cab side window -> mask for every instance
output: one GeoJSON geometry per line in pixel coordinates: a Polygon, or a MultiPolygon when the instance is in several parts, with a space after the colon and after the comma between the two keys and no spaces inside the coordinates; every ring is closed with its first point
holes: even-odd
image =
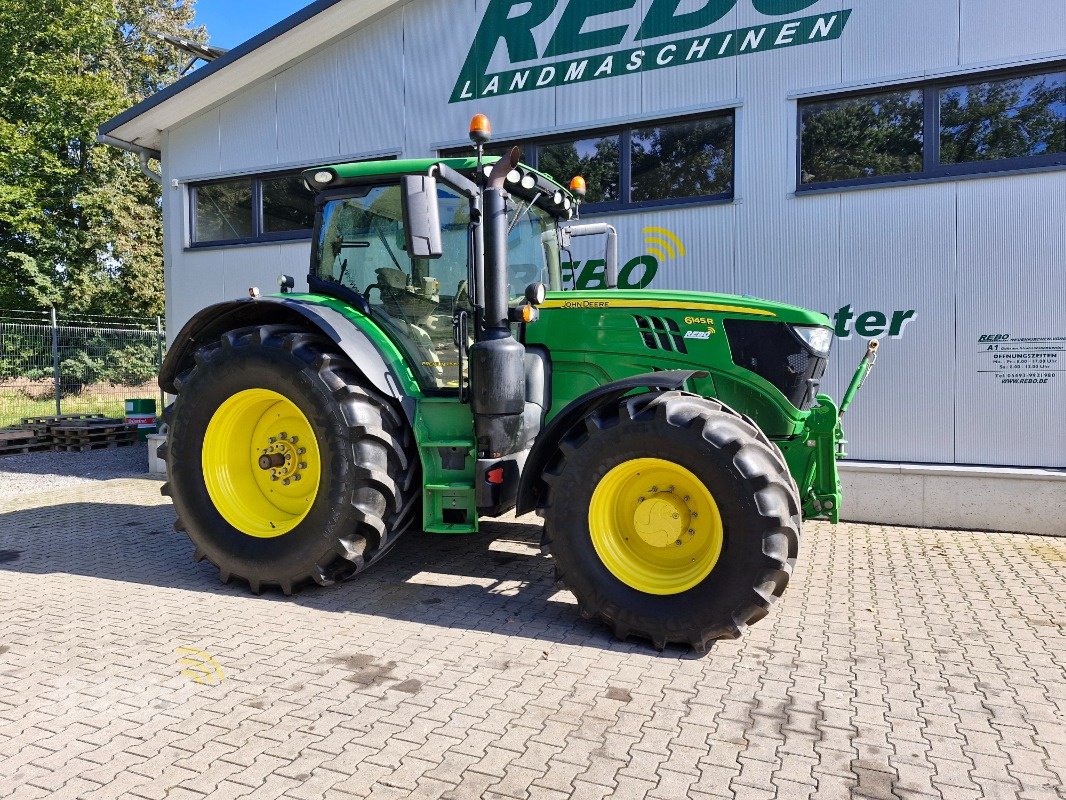
{"type": "Polygon", "coordinates": [[[366,297],[372,314],[409,358],[424,388],[432,390],[459,389],[459,354],[453,340],[452,317],[458,309],[470,309],[467,279],[469,207],[466,201],[443,188],[439,190],[444,253],[440,260],[411,259],[406,252],[402,210],[402,194],[398,184],[366,188],[363,195],[330,201],[324,207],[318,247],[318,277],[344,285],[366,297]]]}

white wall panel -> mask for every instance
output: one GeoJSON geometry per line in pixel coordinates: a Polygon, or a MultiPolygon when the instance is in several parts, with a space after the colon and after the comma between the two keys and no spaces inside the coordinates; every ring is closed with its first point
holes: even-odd
{"type": "Polygon", "coordinates": [[[959,183],[958,328],[956,346],[957,371],[956,456],[960,463],[1066,467],[1066,283],[1062,267],[1066,244],[1066,173],[1057,173],[959,183]],[[1025,379],[1047,375],[1047,383],[1003,383],[1004,379],[1025,379]],[[1002,342],[980,342],[981,335],[1010,335],[1002,342]],[[990,372],[1008,361],[1029,366],[990,372]],[[1026,338],[1049,339],[1041,342],[1021,342],[1026,338]]]}
{"type": "MultiPolygon", "coordinates": [[[[428,154],[433,146],[442,142],[464,143],[471,115],[486,108],[481,102],[448,103],[450,96],[481,18],[476,0],[422,0],[403,7],[405,48],[403,82],[403,101],[408,111],[405,122],[404,154],[410,157],[428,154]]],[[[504,130],[509,120],[497,117],[495,123],[499,130],[504,130]]],[[[485,113],[494,113],[489,107],[485,113]]]]}
{"type": "Polygon", "coordinates": [[[1001,0],[959,0],[961,12],[961,63],[984,63],[992,61],[1004,61],[1055,51],[1061,52],[1066,44],[1066,4],[1061,0],[1012,0],[1008,3],[1001,0]]]}
{"type": "Polygon", "coordinates": [[[225,299],[237,299],[247,297],[249,288],[258,286],[263,294],[277,292],[277,276],[283,272],[280,248],[275,244],[252,247],[240,247],[223,249],[223,268],[222,273],[223,293],[225,299]]]}
{"type": "Polygon", "coordinates": [[[274,78],[270,78],[249,88],[221,106],[219,126],[222,165],[224,171],[247,170],[269,167],[277,164],[277,116],[274,78]]]}
{"type": "MultiPolygon", "coordinates": [[[[331,112],[340,117],[339,150],[341,154],[363,154],[398,148],[403,139],[406,110],[404,99],[404,61],[405,57],[404,20],[405,11],[401,8],[337,43],[337,93],[331,112]]],[[[411,113],[426,113],[428,108],[421,111],[414,107],[411,113]]]]}
{"type": "Polygon", "coordinates": [[[329,161],[340,154],[339,145],[341,120],[352,112],[338,104],[339,86],[338,45],[333,45],[293,66],[276,77],[278,162],[284,164],[329,161]]]}
{"type": "MultiPolygon", "coordinates": [[[[839,276],[839,252],[836,246],[839,228],[839,198],[835,196],[793,198],[796,177],[796,106],[787,100],[788,88],[840,82],[840,41],[827,41],[737,57],[738,93],[744,104],[737,112],[736,249],[734,285],[739,292],[821,309],[829,308],[839,276]]],[[[750,4],[739,5],[737,28],[763,24],[767,18],[756,13],[750,4]]],[[[844,5],[840,0],[826,0],[804,11],[804,15],[838,13],[844,5]]]]}
{"type": "Polygon", "coordinates": [[[295,292],[303,292],[308,290],[307,276],[309,271],[309,263],[311,244],[308,240],[281,243],[277,245],[279,270],[277,274],[286,274],[292,276],[295,280],[295,292]]]}
{"type": "MultiPolygon", "coordinates": [[[[710,106],[736,98],[738,58],[722,58],[682,66],[650,71],[643,74],[640,110],[649,117],[677,109],[710,106]]],[[[693,31],[690,35],[694,37],[708,33],[733,30],[738,27],[738,12],[735,6],[719,21],[705,31],[693,31]]],[[[681,6],[679,10],[693,10],[699,3],[690,2],[681,6]]],[[[644,0],[643,9],[645,14],[650,4],[650,0],[644,0]]],[[[661,41],[668,41],[675,37],[670,37],[661,41]]],[[[682,53],[680,57],[684,58],[688,53],[682,53]]]]}
{"type": "Polygon", "coordinates": [[[221,168],[221,159],[219,137],[219,111],[215,109],[198,116],[169,132],[165,167],[169,176],[181,180],[190,176],[217,173],[221,168]]]}
{"type": "Polygon", "coordinates": [[[929,70],[948,68],[957,65],[959,57],[959,9],[956,0],[892,0],[891,4],[880,0],[853,0],[846,5],[854,9],[841,42],[844,83],[913,73],[916,67],[929,70]]]}
{"type": "MultiPolygon", "coordinates": [[[[621,62],[614,59],[615,77],[562,85],[553,90],[537,90],[546,94],[554,93],[556,124],[561,127],[571,127],[639,113],[641,109],[641,89],[643,78],[640,72],[628,74],[621,70],[621,62]]],[[[643,18],[646,2],[637,2],[629,9],[594,16],[585,22],[584,30],[589,31],[628,26],[626,36],[620,44],[592,51],[586,69],[586,74],[591,74],[603,64],[603,56],[622,49],[641,45],[633,38],[643,18]]],[[[588,53],[551,56],[560,60],[580,55],[583,60],[588,53]]]]}
{"type": "MultiPolygon", "coordinates": [[[[891,322],[895,312],[916,311],[914,319],[901,324],[898,338],[882,337],[878,363],[847,417],[848,454],[856,459],[952,463],[954,456],[953,426],[954,410],[953,372],[955,320],[955,185],[951,183],[847,193],[841,197],[840,229],[841,281],[831,313],[849,303],[855,316],[879,311],[891,322]]],[[[840,398],[869,341],[854,331],[856,319],[851,320],[851,338],[837,341],[833,395],[840,398]]]]}
{"type": "Polygon", "coordinates": [[[168,278],[168,292],[166,300],[166,314],[168,338],[171,342],[182,326],[198,311],[209,305],[226,299],[223,275],[223,250],[184,250],[168,278]]]}

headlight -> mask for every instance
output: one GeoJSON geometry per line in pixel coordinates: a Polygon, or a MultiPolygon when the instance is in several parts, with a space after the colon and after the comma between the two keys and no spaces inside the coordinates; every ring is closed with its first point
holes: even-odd
{"type": "Polygon", "coordinates": [[[825,358],[829,355],[833,339],[833,329],[819,326],[791,326],[792,331],[802,340],[815,355],[825,358]]]}

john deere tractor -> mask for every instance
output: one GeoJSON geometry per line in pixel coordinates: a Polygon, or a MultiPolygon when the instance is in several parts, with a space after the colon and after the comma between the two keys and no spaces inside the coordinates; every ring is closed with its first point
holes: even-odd
{"type": "MultiPolygon", "coordinates": [[[[615,229],[576,219],[583,181],[569,187],[521,163],[517,148],[502,157],[485,157],[488,122],[479,115],[471,129],[476,148],[469,157],[342,164],[307,170],[303,179],[317,194],[308,293],[293,293],[293,278],[281,276],[281,293],[216,304],[197,313],[180,332],[161,371],[161,386],[177,397],[168,412],[167,493],[197,555],[217,565],[223,580],[240,579],[256,593],[273,586],[288,594],[308,584],[328,585],[353,577],[382,558],[409,528],[446,535],[474,533],[481,519],[534,511],[544,518],[543,549],[554,559],[557,579],[576,596],[582,616],[607,622],[617,637],[644,636],[659,649],[676,642],[704,651],[715,638],[738,636],[782,595],[796,561],[803,518],[838,519],[841,497],[836,465],[842,442],[839,409],[819,391],[833,335],[827,316],[778,303],[710,293],[618,290],[615,229]],[[577,236],[604,237],[606,290],[569,291],[566,247],[577,236]]],[[[869,365],[866,360],[848,392],[849,400],[869,365]]]]}

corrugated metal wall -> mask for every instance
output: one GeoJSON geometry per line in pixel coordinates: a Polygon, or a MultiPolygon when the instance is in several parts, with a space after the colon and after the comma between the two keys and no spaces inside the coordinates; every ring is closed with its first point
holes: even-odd
{"type": "MultiPolygon", "coordinates": [[[[463,142],[468,119],[476,110],[491,114],[498,138],[577,129],[628,119],[666,117],[702,108],[737,105],[737,166],[735,203],[616,215],[623,259],[644,253],[644,226],[666,226],[684,241],[688,255],[662,264],[653,287],[724,291],[775,298],[833,313],[847,304],[855,311],[916,311],[902,337],[885,341],[876,371],[848,420],[853,458],[890,461],[1066,467],[1066,371],[1042,386],[1003,385],[986,371],[990,356],[977,348],[979,335],[1009,332],[1014,337],[1066,336],[1066,298],[1060,261],[1066,248],[1066,172],[1000,177],[795,197],[797,93],[1062,55],[1066,24],[1062,0],[1025,0],[1007,5],[995,0],[823,0],[802,14],[854,10],[840,40],[452,105],[447,101],[488,0],[416,0],[317,51],[258,85],[240,88],[226,103],[168,132],[164,146],[165,177],[182,185],[166,190],[168,329],[174,332],[198,307],[244,293],[249,285],[271,286],[278,272],[306,274],[307,243],[193,251],[188,249],[186,180],[385,153],[417,156],[463,142]]],[[[828,391],[839,396],[866,343],[856,335],[837,345],[828,391]]],[[[765,23],[748,0],[741,0],[713,30],[765,23]]],[[[596,27],[639,23],[651,0],[638,0],[632,9],[598,17],[596,27]]],[[[533,31],[542,50],[553,24],[533,31]]]]}

